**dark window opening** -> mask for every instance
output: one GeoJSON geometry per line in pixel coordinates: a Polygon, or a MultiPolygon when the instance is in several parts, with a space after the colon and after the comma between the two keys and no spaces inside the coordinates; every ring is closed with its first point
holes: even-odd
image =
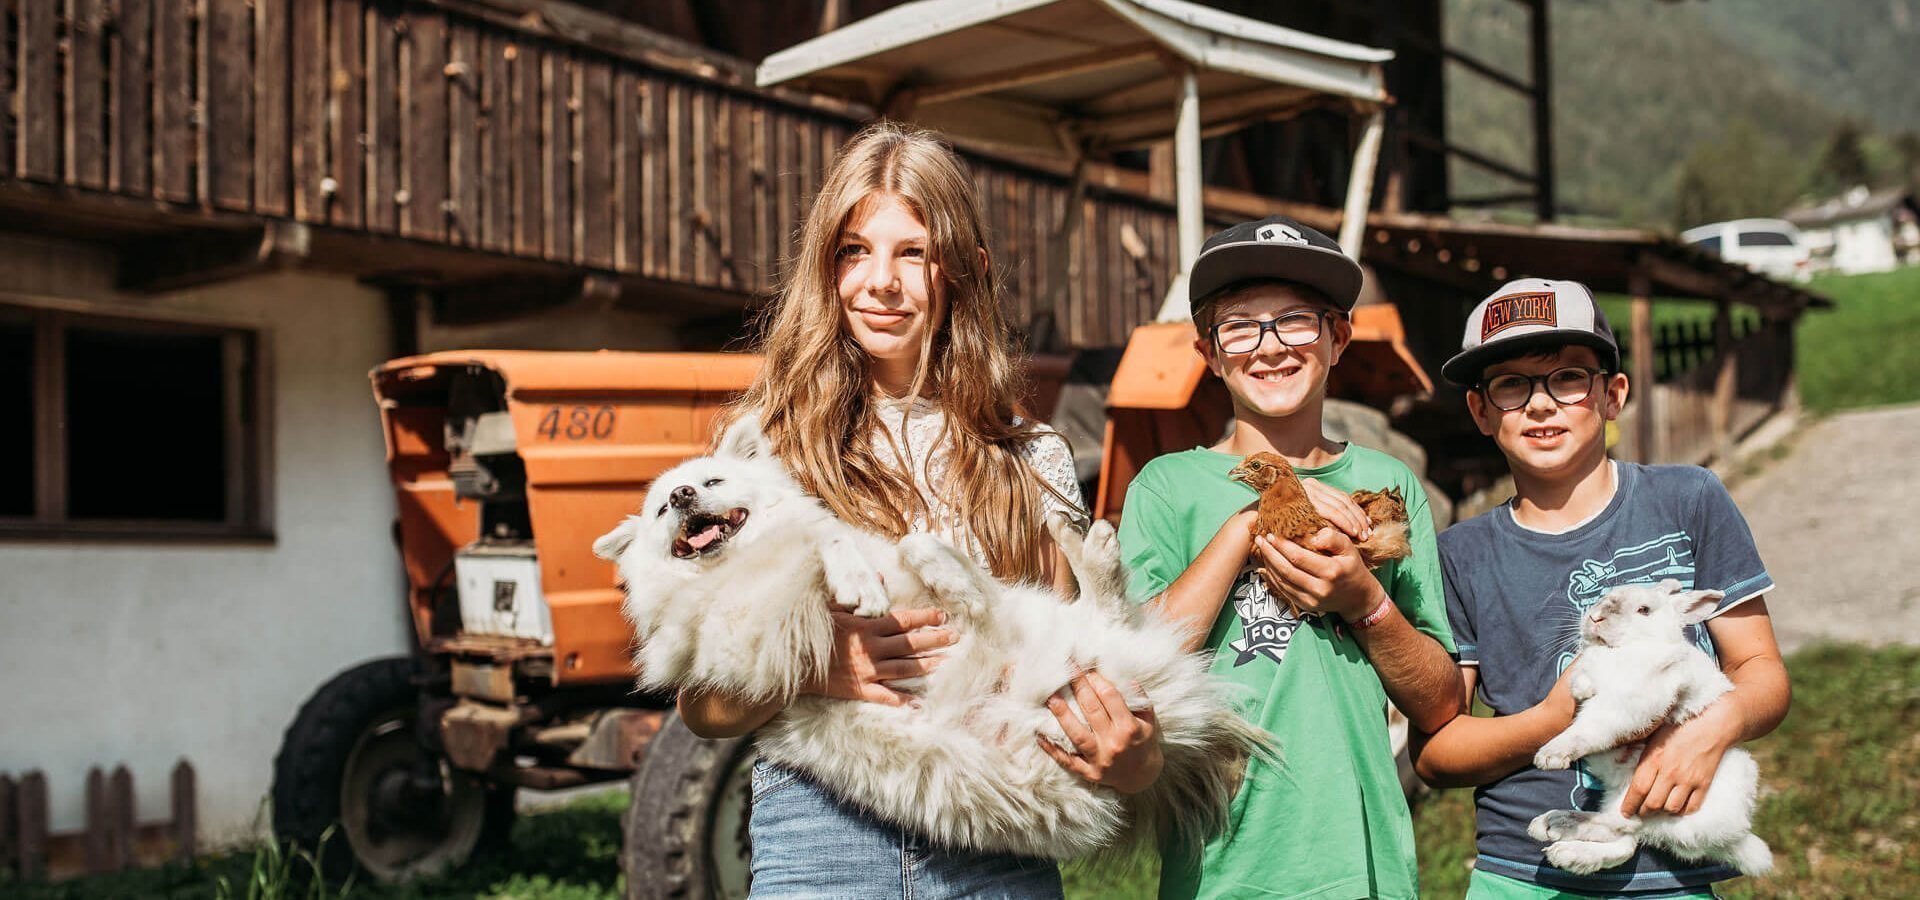
{"type": "Polygon", "coordinates": [[[34,332],[31,321],[0,318],[0,517],[31,517],[35,512],[36,443],[35,439],[34,332]]]}
{"type": "Polygon", "coordinates": [[[1718,235],[1700,240],[1694,243],[1695,247],[1704,251],[1717,254],[1720,252],[1722,239],[1718,235]]]}
{"type": "Polygon", "coordinates": [[[0,536],[271,538],[266,515],[269,468],[264,459],[270,417],[265,409],[258,333],[246,328],[28,306],[0,301],[0,536]]]}
{"type": "Polygon", "coordinates": [[[223,374],[223,339],[218,335],[71,327],[65,333],[65,361],[68,516],[74,519],[148,519],[220,522],[227,518],[226,391],[223,374]]]}
{"type": "Polygon", "coordinates": [[[1793,240],[1785,233],[1767,231],[1742,232],[1737,239],[1740,247],[1793,247],[1793,240]]]}

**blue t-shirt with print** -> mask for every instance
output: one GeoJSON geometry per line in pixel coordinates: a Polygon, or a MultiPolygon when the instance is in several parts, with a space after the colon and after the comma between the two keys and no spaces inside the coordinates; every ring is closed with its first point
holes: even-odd
{"type": "MultiPolygon", "coordinates": [[[[1565,533],[1547,534],[1519,526],[1506,505],[1446,530],[1438,538],[1448,610],[1462,665],[1478,665],[1478,694],[1498,716],[1520,712],[1541,702],[1577,652],[1579,619],[1613,586],[1676,579],[1686,589],[1716,589],[1725,593],[1720,612],[1774,587],[1758,555],[1747,523],[1714,473],[1700,467],[1616,463],[1616,491],[1604,511],[1565,533]]],[[[1739,874],[1727,866],[1680,861],[1656,850],[1642,849],[1626,864],[1581,877],[1551,866],[1525,828],[1532,818],[1550,809],[1597,810],[1604,789],[1581,768],[1545,772],[1529,766],[1476,790],[1479,869],[1552,887],[1592,893],[1664,891],[1729,879],[1739,874]]],[[[1711,655],[1715,652],[1705,627],[1689,626],[1691,638],[1711,655]]]]}

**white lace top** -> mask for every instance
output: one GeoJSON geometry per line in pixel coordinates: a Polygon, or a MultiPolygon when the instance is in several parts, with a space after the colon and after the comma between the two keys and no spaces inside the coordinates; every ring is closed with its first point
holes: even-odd
{"type": "MultiPolygon", "coordinates": [[[[875,455],[882,461],[910,471],[928,509],[932,511],[931,522],[918,515],[910,525],[911,531],[938,534],[984,563],[984,553],[966,528],[956,509],[944,500],[937,487],[945,483],[946,453],[934,451],[940,446],[945,424],[945,414],[924,397],[911,400],[881,400],[875,407],[877,417],[893,438],[890,444],[885,435],[875,434],[875,455]],[[896,447],[907,455],[903,460],[896,452],[896,447]]],[[[1040,490],[1043,515],[1062,510],[1080,518],[1086,515],[1068,443],[1047,425],[1035,423],[1035,430],[1050,436],[1026,442],[1022,448],[1027,461],[1053,491],[1040,490]],[[1054,491],[1074,501],[1071,508],[1053,495],[1054,491]]]]}

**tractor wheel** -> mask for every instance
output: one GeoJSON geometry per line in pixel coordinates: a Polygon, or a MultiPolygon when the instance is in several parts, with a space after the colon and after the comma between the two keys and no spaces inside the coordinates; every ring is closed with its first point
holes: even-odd
{"type": "Polygon", "coordinates": [[[631,796],[623,824],[624,844],[621,858],[628,900],[727,900],[746,897],[750,880],[748,822],[750,804],[752,751],[749,738],[707,740],[694,735],[674,714],[650,744],[643,762],[631,781],[631,796]]]}
{"type": "Polygon", "coordinates": [[[405,657],[366,661],[335,676],[308,700],[287,730],[277,757],[271,796],[274,836],[320,853],[323,871],[330,880],[338,881],[357,871],[382,883],[397,883],[437,874],[464,863],[479,845],[504,845],[514,815],[512,787],[491,787],[471,774],[457,771],[420,741],[416,733],[419,694],[411,679],[414,663],[405,657]]]}

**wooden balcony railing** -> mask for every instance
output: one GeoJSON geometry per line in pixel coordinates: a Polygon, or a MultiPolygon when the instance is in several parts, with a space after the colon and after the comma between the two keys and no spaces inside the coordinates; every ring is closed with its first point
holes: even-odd
{"type": "MultiPolygon", "coordinates": [[[[539,18],[538,4],[491,0],[8,0],[0,49],[0,186],[57,200],[118,197],[189,227],[196,220],[297,222],[331,236],[395,238],[499,258],[569,266],[640,282],[667,283],[751,295],[770,291],[800,216],[834,150],[860,125],[854,110],[750,86],[739,71],[628,40],[604,18],[590,34],[539,18]]],[[[974,171],[1017,323],[1050,313],[1063,345],[1116,345],[1157,307],[1174,258],[1172,214],[1164,204],[1096,188],[1081,196],[1077,228],[1068,226],[1069,183],[1062,175],[976,157],[974,171]]]]}

